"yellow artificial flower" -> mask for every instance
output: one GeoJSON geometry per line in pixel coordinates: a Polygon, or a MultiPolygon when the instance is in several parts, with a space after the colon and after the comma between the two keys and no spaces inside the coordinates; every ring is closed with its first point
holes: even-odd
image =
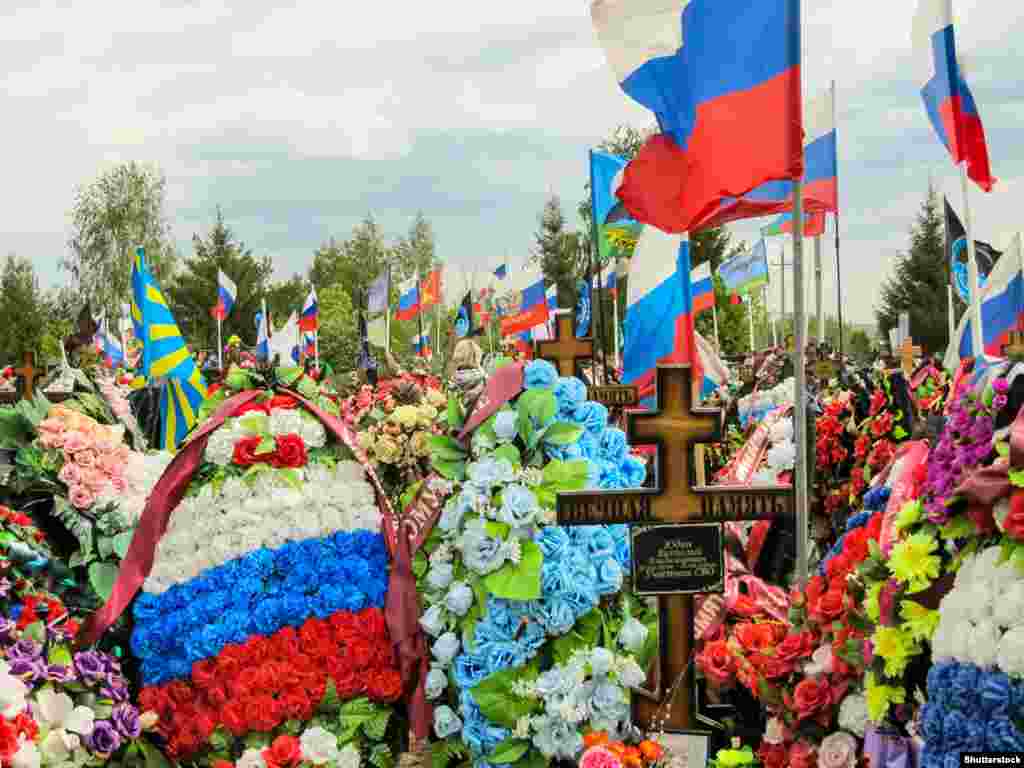
{"type": "Polygon", "coordinates": [[[897,543],[891,551],[888,563],[888,567],[893,576],[900,581],[907,584],[910,591],[917,592],[927,588],[931,581],[939,577],[941,561],[938,555],[932,554],[939,545],[935,538],[925,533],[916,533],[897,543]]]}
{"type": "Polygon", "coordinates": [[[724,768],[737,768],[741,766],[753,764],[755,757],[750,747],[747,746],[741,749],[722,749],[717,752],[715,758],[715,764],[724,768]]]}
{"type": "Polygon", "coordinates": [[[939,611],[929,609],[911,600],[902,600],[900,607],[900,615],[905,623],[901,626],[913,641],[928,641],[934,633],[938,625],[940,618],[939,611]]]}
{"type": "Polygon", "coordinates": [[[410,430],[416,427],[420,419],[420,414],[417,406],[409,405],[398,406],[388,417],[389,421],[410,430]]]}
{"type": "Polygon", "coordinates": [[[429,434],[421,430],[414,433],[410,442],[410,449],[415,456],[420,458],[424,458],[429,456],[431,452],[431,447],[429,441],[429,434]]]}
{"type": "Polygon", "coordinates": [[[896,519],[896,528],[901,531],[910,527],[920,520],[923,507],[919,499],[906,503],[900,510],[896,519]]]}
{"type": "Polygon", "coordinates": [[[864,604],[867,615],[872,622],[876,624],[880,623],[880,609],[879,600],[880,594],[885,582],[876,582],[868,588],[864,604]]]}
{"type": "Polygon", "coordinates": [[[374,454],[376,459],[381,462],[389,464],[396,463],[402,453],[402,449],[399,443],[392,437],[384,435],[376,443],[374,447],[374,454]]]}
{"type": "Polygon", "coordinates": [[[878,627],[872,637],[873,648],[874,654],[882,658],[885,663],[884,671],[888,677],[897,677],[902,675],[911,657],[916,650],[916,646],[910,638],[904,634],[899,627],[878,627]]]}
{"type": "Polygon", "coordinates": [[[438,414],[438,409],[429,404],[423,404],[419,406],[420,424],[425,427],[428,427],[432,425],[438,414]]]}
{"type": "Polygon", "coordinates": [[[443,392],[437,389],[428,388],[426,394],[426,399],[427,403],[436,408],[439,408],[447,404],[447,398],[443,392]]]}
{"type": "Polygon", "coordinates": [[[906,692],[903,686],[893,686],[877,683],[872,672],[867,672],[865,679],[865,685],[868,713],[871,720],[877,723],[882,721],[892,705],[905,703],[906,692]]]}

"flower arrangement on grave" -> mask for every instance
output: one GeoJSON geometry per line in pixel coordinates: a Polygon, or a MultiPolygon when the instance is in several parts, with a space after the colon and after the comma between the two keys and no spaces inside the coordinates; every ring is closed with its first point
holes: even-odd
{"type": "Polygon", "coordinates": [[[374,465],[391,497],[396,499],[406,487],[424,478],[430,470],[430,435],[442,434],[448,399],[436,378],[406,373],[397,378],[382,381],[375,387],[365,385],[355,394],[342,401],[341,410],[346,422],[357,431],[360,445],[374,465]]]}
{"type": "Polygon", "coordinates": [[[656,765],[666,764],[671,765],[668,751],[655,739],[643,739],[634,744],[623,740],[610,741],[606,732],[596,731],[587,734],[583,739],[584,750],[577,764],[582,768],[649,768],[656,765]]]}
{"type": "Polygon", "coordinates": [[[553,527],[555,500],[559,491],[640,487],[645,476],[642,461],[630,455],[624,432],[608,425],[608,412],[602,405],[586,400],[586,387],[579,379],[559,377],[550,362],[534,361],[524,367],[524,391],[477,426],[467,444],[454,439],[465,418],[457,396],[448,403],[453,434],[432,437],[432,466],[453,485],[436,526],[412,563],[425,608],[420,623],[430,640],[432,659],[425,690],[434,708],[435,755],[440,762],[468,754],[475,761],[529,765],[580,758],[588,733],[603,732],[613,741],[629,733],[629,689],[644,684],[646,661],[656,647],[656,622],[645,606],[622,591],[629,560],[626,526],[553,527]]]}
{"type": "Polygon", "coordinates": [[[234,368],[202,412],[224,422],[206,436],[199,464],[155,549],[153,565],[134,604],[131,649],[140,662],[142,705],[160,716],[157,728],[169,758],[218,767],[270,768],[331,761],[356,768],[361,761],[383,768],[391,764],[392,705],[403,688],[382,612],[388,581],[388,556],[377,499],[353,435],[344,428],[330,392],[297,369],[280,369],[262,374],[234,368]]]}

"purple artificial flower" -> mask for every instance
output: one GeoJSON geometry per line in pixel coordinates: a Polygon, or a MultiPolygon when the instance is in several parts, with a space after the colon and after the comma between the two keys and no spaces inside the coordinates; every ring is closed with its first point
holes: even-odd
{"type": "Polygon", "coordinates": [[[106,720],[100,720],[95,722],[92,733],[87,738],[87,746],[94,753],[108,755],[114,752],[120,747],[122,739],[110,721],[106,720]]]}
{"type": "Polygon", "coordinates": [[[12,582],[5,577],[0,578],[0,597],[4,598],[8,596],[10,592],[11,587],[13,586],[12,582]]]}
{"type": "Polygon", "coordinates": [[[16,623],[12,620],[6,617],[0,617],[0,642],[7,644],[13,641],[16,630],[16,623]]]}
{"type": "Polygon", "coordinates": [[[73,667],[69,665],[57,665],[51,664],[46,666],[46,679],[56,683],[64,683],[73,682],[76,678],[75,671],[73,667]]]}
{"type": "Polygon", "coordinates": [[[84,681],[89,682],[95,681],[104,677],[106,673],[105,666],[99,653],[92,651],[85,651],[74,654],[74,665],[78,673],[84,681]]]}
{"type": "Polygon", "coordinates": [[[111,720],[120,734],[129,739],[138,738],[141,733],[141,727],[139,713],[134,705],[127,703],[122,703],[114,706],[111,716],[111,720]]]}
{"type": "Polygon", "coordinates": [[[103,697],[111,700],[116,703],[123,702],[128,702],[130,698],[128,687],[119,681],[111,680],[108,684],[102,687],[100,692],[103,697]]]}
{"type": "Polygon", "coordinates": [[[48,664],[40,657],[34,658],[20,657],[10,662],[10,674],[26,681],[33,681],[47,678],[48,664]]]}
{"type": "Polygon", "coordinates": [[[40,645],[30,639],[24,638],[15,643],[7,652],[7,657],[11,662],[22,661],[31,661],[40,657],[42,649],[40,645]]]}
{"type": "Polygon", "coordinates": [[[997,378],[992,382],[992,386],[995,391],[1001,395],[1005,395],[1009,390],[1009,385],[1008,381],[1004,378],[997,378]]]}
{"type": "Polygon", "coordinates": [[[993,408],[997,410],[1001,410],[1007,406],[1008,400],[1007,396],[1002,394],[997,394],[993,399],[993,408]]]}

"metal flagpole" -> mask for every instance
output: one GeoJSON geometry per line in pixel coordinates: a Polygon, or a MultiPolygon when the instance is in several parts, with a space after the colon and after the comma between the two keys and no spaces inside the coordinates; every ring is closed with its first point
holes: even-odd
{"type": "Polygon", "coordinates": [[[980,289],[974,238],[973,237],[969,201],[969,192],[966,160],[960,164],[961,183],[963,196],[965,236],[967,240],[969,260],[968,265],[970,284],[970,310],[972,314],[972,351],[975,358],[981,358],[984,352],[980,289]]]}
{"type": "Polygon", "coordinates": [[[753,302],[752,295],[748,293],[745,296],[748,312],[749,330],[750,349],[753,353],[755,346],[753,314],[752,316],[753,306],[753,302]]]}
{"type": "Polygon", "coordinates": [[[803,226],[802,182],[798,179],[794,184],[794,214],[793,251],[794,291],[794,335],[795,339],[794,362],[794,419],[796,452],[795,463],[796,570],[795,574],[799,584],[806,584],[808,576],[808,523],[807,404],[805,392],[805,364],[804,311],[803,226]]]}
{"type": "Polygon", "coordinates": [[[222,324],[221,313],[218,311],[217,322],[218,356],[218,366],[219,370],[223,370],[222,349],[223,346],[222,341],[222,324]]]}
{"type": "Polygon", "coordinates": [[[948,344],[953,344],[956,331],[955,312],[953,294],[953,288],[951,284],[947,283],[947,301],[948,323],[948,344]]]}
{"type": "Polygon", "coordinates": [[[390,354],[390,302],[391,280],[391,271],[390,264],[385,264],[386,276],[386,302],[385,325],[385,331],[386,335],[385,342],[385,348],[386,354],[390,354]]]}
{"type": "Polygon", "coordinates": [[[772,340],[772,346],[777,348],[778,344],[777,331],[777,326],[775,318],[771,317],[768,307],[768,286],[766,283],[762,288],[763,301],[766,313],[766,318],[768,321],[771,328],[772,340]]]}
{"type": "Polygon", "coordinates": [[[613,366],[618,369],[620,357],[619,315],[618,284],[618,264],[616,261],[616,289],[612,297],[613,307],[613,318],[614,328],[613,341],[614,345],[613,366]]]}
{"type": "MultiPolygon", "coordinates": [[[[837,204],[834,214],[835,236],[835,270],[837,297],[837,309],[839,328],[838,347],[840,358],[842,358],[844,346],[843,307],[843,296],[841,284],[840,239],[840,219],[838,205],[838,160],[837,162],[836,184],[837,204]]],[[[832,92],[832,106],[833,128],[837,130],[836,117],[836,84],[834,79],[831,84],[832,92]]]]}
{"type": "Polygon", "coordinates": [[[815,236],[814,241],[814,256],[816,303],[817,340],[820,345],[825,339],[822,297],[822,285],[821,240],[821,236],[815,236]]]}
{"type": "Polygon", "coordinates": [[[713,326],[715,341],[715,347],[717,352],[721,355],[721,349],[719,337],[719,333],[717,315],[717,297],[715,297],[715,301],[712,306],[713,312],[713,326]]]}

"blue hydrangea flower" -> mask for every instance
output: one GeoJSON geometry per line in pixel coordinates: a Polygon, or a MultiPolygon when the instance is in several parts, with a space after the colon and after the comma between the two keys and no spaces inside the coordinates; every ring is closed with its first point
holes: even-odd
{"type": "Polygon", "coordinates": [[[528,363],[524,369],[524,385],[526,389],[543,389],[552,390],[558,378],[557,369],[549,362],[545,360],[535,360],[528,363]]]}

